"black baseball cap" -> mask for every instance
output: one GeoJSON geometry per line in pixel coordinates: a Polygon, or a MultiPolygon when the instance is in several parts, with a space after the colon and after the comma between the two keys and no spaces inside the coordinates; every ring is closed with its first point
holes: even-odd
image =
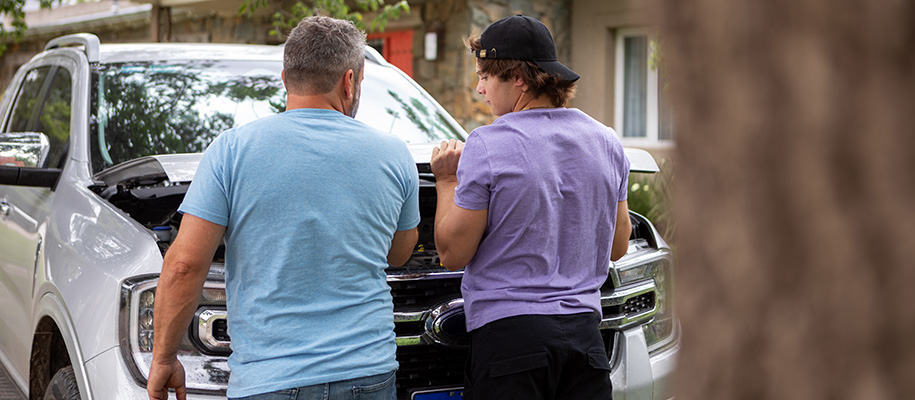
{"type": "Polygon", "coordinates": [[[567,67],[558,62],[553,38],[545,25],[535,18],[519,15],[515,15],[498,20],[487,27],[482,33],[480,38],[482,49],[474,51],[475,56],[481,59],[503,59],[526,60],[531,61],[549,74],[559,77],[563,80],[574,81],[578,80],[580,76],[567,67]]]}

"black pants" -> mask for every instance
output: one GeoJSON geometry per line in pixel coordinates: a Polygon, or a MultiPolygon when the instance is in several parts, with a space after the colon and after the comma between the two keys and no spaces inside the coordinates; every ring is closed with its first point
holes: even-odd
{"type": "Polygon", "coordinates": [[[612,399],[612,387],[609,375],[610,367],[606,351],[598,329],[599,317],[593,313],[568,315],[527,315],[506,318],[492,322],[472,332],[470,357],[466,365],[464,399],[475,400],[507,400],[511,399],[574,400],[612,399]]]}

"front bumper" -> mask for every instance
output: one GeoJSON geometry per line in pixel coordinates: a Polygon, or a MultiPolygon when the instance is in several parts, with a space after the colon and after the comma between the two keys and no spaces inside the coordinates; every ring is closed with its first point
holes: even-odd
{"type": "Polygon", "coordinates": [[[613,386],[613,400],[664,400],[672,398],[672,384],[679,345],[678,341],[673,345],[650,356],[641,327],[637,326],[620,332],[617,337],[615,355],[612,366],[611,379],[613,386]]]}
{"type": "MultiPolygon", "coordinates": [[[[679,344],[673,346],[650,356],[641,329],[638,327],[619,332],[616,352],[611,377],[614,389],[614,400],[664,400],[672,398],[672,384],[679,344]]],[[[84,370],[91,385],[92,399],[148,399],[145,387],[139,386],[129,372],[121,356],[118,348],[112,348],[86,362],[84,370]]],[[[226,398],[220,395],[188,394],[188,400],[221,400],[226,398]]],[[[186,371],[188,375],[196,371],[186,371]]]]}
{"type": "MultiPolygon", "coordinates": [[[[130,374],[121,356],[120,350],[115,347],[104,352],[86,362],[84,370],[88,377],[92,391],[91,399],[101,400],[114,399],[133,400],[131,399],[142,400],[148,399],[146,388],[137,384],[135,379],[130,374]]],[[[188,393],[187,400],[224,400],[226,396],[199,394],[188,393]]],[[[195,373],[206,373],[203,371],[186,370],[188,376],[195,373]]],[[[176,399],[175,395],[171,392],[169,399],[176,399]]]]}

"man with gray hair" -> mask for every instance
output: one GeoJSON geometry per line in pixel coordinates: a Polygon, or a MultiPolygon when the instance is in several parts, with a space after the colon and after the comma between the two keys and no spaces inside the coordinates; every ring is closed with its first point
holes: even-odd
{"type": "Polygon", "coordinates": [[[229,398],[262,399],[287,398],[357,398],[392,400],[395,395],[394,374],[396,367],[392,300],[383,270],[389,265],[401,265],[409,258],[416,242],[419,219],[417,169],[404,142],[350,118],[356,114],[363,75],[365,35],[348,22],[325,17],[310,17],[302,21],[291,33],[285,46],[283,80],[287,90],[287,111],[222,133],[207,149],[179,211],[184,213],[178,236],[166,255],[155,301],[155,339],[147,389],[150,399],[166,399],[170,388],[174,388],[179,399],[185,399],[184,370],[175,353],[192,317],[215,251],[225,235],[227,312],[233,352],[228,361],[231,372],[227,394],[229,398]]]}

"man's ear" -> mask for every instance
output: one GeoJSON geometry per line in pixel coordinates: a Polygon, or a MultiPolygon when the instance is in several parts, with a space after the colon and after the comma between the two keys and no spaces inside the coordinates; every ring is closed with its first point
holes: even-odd
{"type": "Polygon", "coordinates": [[[352,99],[355,95],[355,74],[352,69],[348,69],[344,74],[342,78],[343,80],[342,84],[344,91],[345,96],[347,100],[352,99]]]}
{"type": "Polygon", "coordinates": [[[286,83],[285,76],[285,70],[284,68],[281,72],[281,80],[283,83],[284,87],[288,92],[288,87],[286,83]]]}

